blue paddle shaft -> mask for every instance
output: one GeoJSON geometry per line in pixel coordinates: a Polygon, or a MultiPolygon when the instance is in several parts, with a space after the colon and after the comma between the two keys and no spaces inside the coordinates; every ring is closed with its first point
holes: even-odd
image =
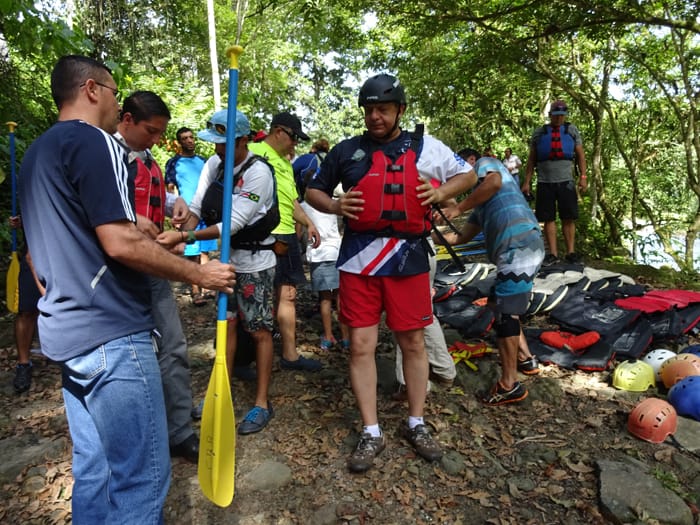
{"type": "MultiPolygon", "coordinates": [[[[233,182],[233,174],[235,151],[235,132],[238,86],[238,79],[237,56],[234,62],[233,58],[229,72],[228,107],[226,137],[226,153],[224,161],[224,171],[223,192],[221,246],[220,257],[222,263],[228,263],[230,258],[231,217],[233,182]]],[[[227,317],[227,306],[228,296],[224,293],[219,293],[217,305],[217,320],[224,321],[227,317]]]]}

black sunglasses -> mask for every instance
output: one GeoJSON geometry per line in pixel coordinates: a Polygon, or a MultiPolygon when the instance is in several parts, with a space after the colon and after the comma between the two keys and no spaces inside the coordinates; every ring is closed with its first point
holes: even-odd
{"type": "Polygon", "coordinates": [[[226,135],[226,125],[222,124],[215,124],[211,121],[207,121],[206,124],[206,128],[215,132],[221,135],[226,135]]]}
{"type": "Polygon", "coordinates": [[[285,128],[281,126],[278,126],[278,128],[288,135],[290,139],[294,142],[298,142],[302,140],[301,137],[294,132],[285,128]]]}

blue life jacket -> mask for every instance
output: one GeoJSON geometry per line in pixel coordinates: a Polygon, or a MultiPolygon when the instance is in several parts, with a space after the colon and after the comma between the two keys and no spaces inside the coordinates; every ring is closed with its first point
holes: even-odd
{"type": "Polygon", "coordinates": [[[555,160],[572,160],[574,156],[575,141],[573,136],[569,132],[569,123],[565,123],[556,129],[551,125],[543,126],[544,133],[539,136],[536,148],[538,161],[555,160]]]}

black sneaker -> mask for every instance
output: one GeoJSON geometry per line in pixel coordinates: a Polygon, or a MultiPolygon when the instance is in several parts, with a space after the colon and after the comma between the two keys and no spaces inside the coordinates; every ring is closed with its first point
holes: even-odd
{"type": "Polygon", "coordinates": [[[348,461],[348,467],[351,472],[364,472],[373,466],[374,459],[385,449],[386,443],[384,434],[378,437],[373,437],[368,433],[363,433],[360,438],[353,453],[348,461]]]}
{"type": "Polygon", "coordinates": [[[581,255],[575,252],[574,252],[567,254],[565,257],[566,262],[570,263],[571,264],[579,264],[583,262],[583,259],[581,255]]]}
{"type": "Polygon", "coordinates": [[[282,357],[280,359],[280,368],[284,370],[292,370],[314,372],[321,370],[323,364],[318,360],[312,359],[299,355],[298,359],[293,361],[289,361],[282,357]]]}
{"type": "Polygon", "coordinates": [[[558,257],[557,256],[550,253],[546,256],[545,257],[542,264],[544,266],[548,266],[559,263],[560,261],[558,257]]]}
{"type": "Polygon", "coordinates": [[[13,385],[15,393],[19,394],[25,392],[29,390],[31,386],[32,374],[32,363],[26,364],[18,364],[16,367],[15,376],[13,381],[13,385]]]}
{"type": "Polygon", "coordinates": [[[420,424],[411,429],[405,424],[401,427],[403,436],[414,448],[417,454],[429,461],[437,461],[441,459],[442,455],[442,451],[438,443],[432,438],[428,429],[425,425],[420,424]]]}
{"type": "Polygon", "coordinates": [[[521,361],[519,359],[517,366],[518,371],[526,375],[536,375],[540,373],[539,363],[538,362],[537,357],[533,356],[529,358],[521,361]]]}
{"type": "Polygon", "coordinates": [[[482,397],[482,402],[487,405],[496,406],[520,401],[526,398],[528,394],[527,389],[519,382],[515,382],[513,386],[510,390],[506,390],[500,383],[499,380],[487,394],[482,397]]]}

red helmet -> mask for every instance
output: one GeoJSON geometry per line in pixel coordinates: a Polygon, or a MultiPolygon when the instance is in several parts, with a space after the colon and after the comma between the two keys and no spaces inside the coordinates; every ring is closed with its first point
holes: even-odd
{"type": "Polygon", "coordinates": [[[672,405],[666,401],[656,398],[647,398],[637,404],[630,414],[628,420],[628,431],[635,436],[646,441],[653,443],[662,443],[670,435],[675,433],[677,426],[677,415],[676,411],[672,405]]]}

